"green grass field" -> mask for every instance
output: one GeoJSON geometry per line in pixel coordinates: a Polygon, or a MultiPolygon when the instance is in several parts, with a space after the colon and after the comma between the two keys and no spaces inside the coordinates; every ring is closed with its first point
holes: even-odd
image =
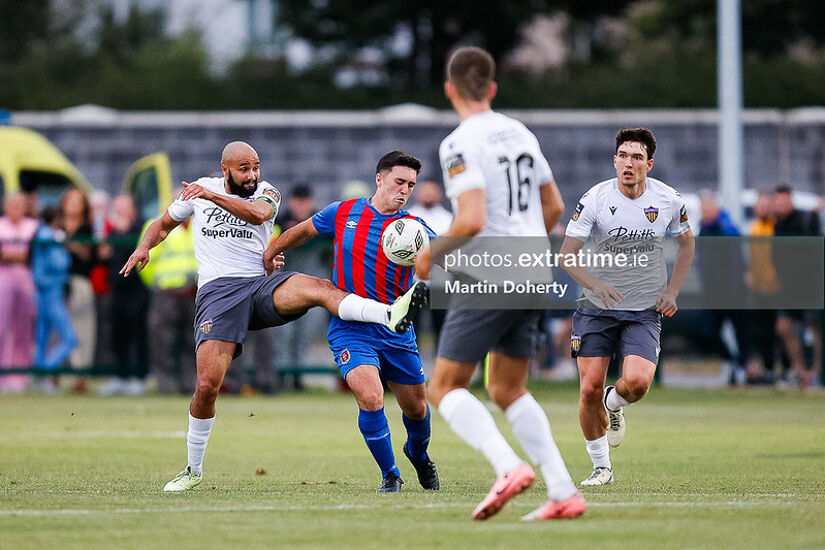
{"type": "MultiPolygon", "coordinates": [[[[357,430],[355,402],[350,395],[321,393],[287,394],[271,398],[220,398],[218,416],[206,456],[204,482],[190,494],[164,495],[160,487],[185,465],[186,398],[1,397],[0,404],[0,548],[360,548],[584,548],[825,548],[825,396],[764,390],[706,391],[655,388],[643,402],[627,409],[628,431],[624,444],[612,452],[616,484],[585,492],[590,509],[580,519],[526,524],[518,520],[544,500],[542,483],[510,503],[499,515],[484,523],[470,520],[470,512],[488,489],[494,474],[484,459],[461,442],[435,413],[431,453],[440,471],[442,491],[424,493],[400,450],[405,437],[398,407],[387,405],[399,465],[406,483],[400,495],[376,495],[380,475],[357,430]]],[[[555,437],[576,482],[591,472],[576,418],[576,387],[536,384],[534,393],[548,412],[555,437]]],[[[507,438],[513,441],[503,414],[494,413],[507,438]]]]}

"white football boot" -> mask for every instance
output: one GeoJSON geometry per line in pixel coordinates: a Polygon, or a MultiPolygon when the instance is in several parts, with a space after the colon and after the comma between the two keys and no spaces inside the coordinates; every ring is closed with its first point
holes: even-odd
{"type": "Polygon", "coordinates": [[[612,469],[604,467],[595,467],[591,475],[586,479],[580,482],[580,486],[596,486],[613,484],[614,479],[612,469]]]}
{"type": "Polygon", "coordinates": [[[163,487],[163,492],[181,492],[189,490],[200,484],[202,476],[194,474],[190,466],[188,466],[163,487]]]}

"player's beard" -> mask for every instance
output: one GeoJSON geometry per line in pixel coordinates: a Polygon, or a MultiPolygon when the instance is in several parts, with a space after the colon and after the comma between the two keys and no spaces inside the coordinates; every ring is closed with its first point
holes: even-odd
{"type": "Polygon", "coordinates": [[[257,178],[254,182],[255,185],[249,190],[245,188],[243,184],[236,183],[232,174],[231,169],[228,169],[227,182],[231,193],[238,196],[242,198],[246,198],[252,196],[257,188],[257,178]]]}

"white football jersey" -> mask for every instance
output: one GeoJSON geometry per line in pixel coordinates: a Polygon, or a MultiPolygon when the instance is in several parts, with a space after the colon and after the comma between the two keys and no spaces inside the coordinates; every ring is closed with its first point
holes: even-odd
{"type": "MultiPolygon", "coordinates": [[[[252,201],[260,198],[274,207],[272,217],[261,225],[254,225],[237,217],[208,200],[202,198],[183,200],[179,196],[168,208],[169,215],[176,221],[182,221],[193,215],[193,229],[195,253],[198,264],[198,284],[199,288],[209,281],[222,277],[254,277],[266,274],[263,264],[263,253],[269,242],[282,197],[277,189],[267,182],[260,181],[254,194],[243,200],[252,201]]],[[[224,177],[199,178],[195,183],[215,193],[227,196],[235,196],[226,192],[224,177]]]]}
{"type": "Polygon", "coordinates": [[[441,142],[439,153],[446,193],[453,206],[453,212],[458,212],[457,199],[463,192],[473,189],[485,189],[487,208],[487,221],[479,236],[547,236],[547,231],[544,224],[539,187],[553,180],[551,168],[542,153],[537,138],[520,122],[491,110],[468,117],[448,136],[441,142]]]}
{"type": "MultiPolygon", "coordinates": [[[[598,254],[608,254],[614,257],[621,253],[630,260],[628,266],[592,266],[587,269],[602,282],[616,287],[626,298],[614,307],[621,310],[642,310],[654,307],[657,299],[667,286],[667,272],[663,251],[665,236],[680,236],[690,230],[685,202],[675,189],[658,180],[648,177],[644,194],[632,200],[620,192],[616,178],[599,183],[584,194],[576,206],[566,229],[566,235],[594,245],[593,247],[586,245],[583,250],[598,254]]],[[[583,298],[601,307],[603,303],[589,289],[583,289],[583,298]]]]}

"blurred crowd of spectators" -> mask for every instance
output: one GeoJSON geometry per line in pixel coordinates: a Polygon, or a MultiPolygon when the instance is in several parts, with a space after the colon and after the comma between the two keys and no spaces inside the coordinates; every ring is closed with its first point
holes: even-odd
{"type": "MultiPolygon", "coordinates": [[[[86,369],[66,379],[66,390],[88,392],[86,373],[112,375],[97,391],[104,395],[143,395],[147,379],[150,374],[160,394],[191,393],[195,382],[193,328],[197,273],[191,227],[185,222],[152,252],[149,267],[124,279],[118,272],[139,241],[146,224],[129,195],[110,196],[97,190],[88,197],[75,188],[64,193],[58,206],[37,211],[36,201],[21,193],[6,195],[0,220],[0,370],[34,368],[38,376],[22,373],[0,375],[0,393],[23,393],[26,389],[46,393],[57,392],[60,379],[51,373],[71,373],[71,369],[86,369]]],[[[699,338],[692,345],[724,360],[729,384],[764,383],[798,387],[821,385],[821,310],[704,310],[699,338]]],[[[253,333],[249,352],[237,360],[244,362],[228,370],[225,391],[273,393],[280,385],[277,366],[306,367],[309,339],[324,332],[327,314],[317,311],[281,328],[253,333]]],[[[695,228],[701,236],[822,236],[819,213],[795,208],[787,186],[759,194],[748,227],[737,227],[712,192],[701,192],[701,218],[695,228]]],[[[745,280],[730,279],[730,293],[745,289],[768,296],[778,292],[784,271],[794,266],[778,257],[769,239],[749,241],[746,252],[732,251],[729,265],[701,266],[701,277],[718,282],[735,273],[746,273],[745,280]]],[[[545,325],[546,346],[537,363],[539,374],[550,379],[576,376],[566,355],[570,312],[549,312],[545,325]]],[[[419,182],[411,212],[425,219],[438,233],[450,226],[451,214],[444,206],[440,186],[434,182],[419,182]]],[[[309,184],[295,184],[277,221],[284,231],[317,211],[309,184]]],[[[327,278],[331,262],[328,247],[322,243],[290,252],[289,268],[327,278]]],[[[420,324],[437,339],[444,312],[433,311],[420,324]]],[[[344,199],[370,195],[371,187],[357,181],[344,186],[344,199]]],[[[295,386],[300,388],[300,377],[295,376],[295,386]]]]}
{"type": "MultiPolygon", "coordinates": [[[[725,358],[730,384],[764,383],[807,388],[821,386],[821,310],[791,310],[778,308],[767,310],[708,310],[703,312],[702,334],[707,338],[703,343],[725,358]],[[727,321],[732,329],[733,338],[724,339],[723,327],[727,321]]],[[[725,292],[733,294],[747,291],[768,298],[779,293],[782,284],[787,285],[799,280],[798,265],[784,247],[766,237],[811,237],[823,235],[818,210],[805,211],[794,207],[790,186],[781,186],[773,192],[759,192],[753,208],[753,219],[745,228],[738,228],[710,190],[701,193],[701,217],[698,234],[703,237],[751,237],[745,255],[739,246],[727,251],[728,263],[712,265],[700,264],[701,277],[719,286],[720,281],[728,281],[725,292]],[[738,277],[744,272],[744,280],[738,277]]]]}

